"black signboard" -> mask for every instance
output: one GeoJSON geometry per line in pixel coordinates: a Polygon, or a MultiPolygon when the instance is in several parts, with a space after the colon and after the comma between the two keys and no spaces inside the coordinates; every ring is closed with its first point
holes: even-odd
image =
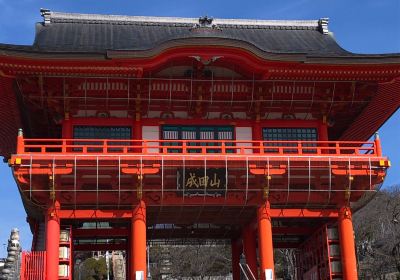
{"type": "Polygon", "coordinates": [[[184,195],[189,196],[221,196],[225,194],[226,186],[226,170],[223,168],[206,168],[208,169],[200,168],[181,168],[177,170],[177,189],[181,191],[184,195]]]}

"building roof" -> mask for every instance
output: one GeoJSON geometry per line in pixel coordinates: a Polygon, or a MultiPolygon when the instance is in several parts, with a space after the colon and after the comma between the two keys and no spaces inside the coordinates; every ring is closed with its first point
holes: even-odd
{"type": "Polygon", "coordinates": [[[328,29],[328,18],[322,18],[318,20],[263,20],[241,19],[215,19],[207,17],[193,18],[161,17],[110,15],[70,13],[54,12],[42,8],[41,13],[43,21],[36,24],[36,33],[33,45],[0,44],[0,55],[13,57],[69,59],[73,58],[151,58],[169,48],[192,46],[212,46],[242,49],[253,53],[258,57],[268,60],[302,62],[321,64],[396,64],[400,62],[400,54],[357,54],[344,50],[336,41],[333,35],[328,29]]]}
{"type": "Polygon", "coordinates": [[[62,13],[42,9],[41,11],[44,21],[37,24],[36,35],[32,49],[43,52],[104,52],[108,50],[132,50],[137,51],[153,49],[163,44],[176,40],[199,38],[208,40],[223,39],[244,42],[265,52],[274,53],[300,53],[318,55],[330,55],[341,56],[350,54],[338,45],[328,30],[328,19],[324,18],[317,20],[254,20],[232,19],[214,19],[206,17],[198,18],[154,17],[109,15],[62,13]]]}

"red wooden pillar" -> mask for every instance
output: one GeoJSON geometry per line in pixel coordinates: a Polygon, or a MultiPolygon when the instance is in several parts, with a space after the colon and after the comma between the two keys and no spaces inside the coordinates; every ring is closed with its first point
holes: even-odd
{"type": "Polygon", "coordinates": [[[140,120],[139,118],[139,120],[135,120],[134,125],[133,139],[138,140],[142,140],[142,124],[140,120]]]}
{"type": "Polygon", "coordinates": [[[240,262],[240,257],[242,253],[243,249],[242,242],[240,239],[233,239],[231,242],[232,262],[232,272],[233,280],[240,280],[240,277],[241,273],[239,264],[240,262]]]}
{"type": "Polygon", "coordinates": [[[146,267],[147,254],[146,245],[146,206],[143,200],[140,200],[139,204],[135,208],[133,211],[131,226],[132,231],[131,238],[131,254],[130,258],[132,262],[131,267],[131,279],[141,279],[145,280],[147,276],[146,267]]]}
{"type": "Polygon", "coordinates": [[[262,132],[262,128],[261,124],[259,120],[255,120],[257,121],[253,123],[252,131],[252,135],[253,141],[262,141],[263,137],[262,132]]]}
{"type": "MultiPolygon", "coordinates": [[[[133,146],[142,147],[144,144],[142,140],[142,124],[139,113],[136,113],[136,118],[134,122],[134,128],[133,135],[132,139],[135,140],[133,144],[133,146]]],[[[135,152],[141,153],[142,151],[142,149],[138,148],[139,149],[134,149],[135,152]]]]}
{"type": "MultiPolygon", "coordinates": [[[[257,120],[253,123],[252,130],[252,140],[258,142],[253,142],[253,146],[256,146],[261,147],[262,145],[261,141],[263,140],[262,132],[262,128],[259,120],[258,118],[260,117],[257,117],[257,120]]],[[[262,152],[258,149],[254,149],[253,152],[255,153],[259,153],[262,152]]]]}
{"type": "Polygon", "coordinates": [[[274,279],[274,264],[273,251],[272,230],[272,226],[270,214],[270,204],[267,200],[258,210],[257,216],[258,224],[258,233],[260,264],[260,279],[265,279],[270,280],[274,279]]]}
{"type": "Polygon", "coordinates": [[[354,235],[351,211],[350,207],[343,206],[339,211],[338,225],[341,255],[342,262],[343,280],[354,280],[358,279],[357,270],[357,265],[355,248],[354,235]]]}
{"type": "Polygon", "coordinates": [[[246,226],[243,230],[242,236],[243,242],[243,250],[246,261],[249,267],[253,274],[256,278],[257,280],[258,273],[257,262],[256,241],[256,234],[254,229],[251,225],[251,224],[246,226]]]}
{"type": "Polygon", "coordinates": [[[73,137],[73,126],[71,120],[69,116],[69,113],[66,113],[62,125],[62,137],[65,139],[72,139],[73,137]]]}
{"type": "Polygon", "coordinates": [[[58,280],[59,260],[59,254],[60,232],[60,220],[58,216],[58,211],[60,208],[60,204],[56,200],[49,208],[46,214],[46,275],[46,280],[58,280]]]}
{"type": "Polygon", "coordinates": [[[320,122],[318,128],[318,133],[319,135],[318,140],[321,141],[329,141],[328,131],[328,127],[326,123],[327,122],[320,122]]]}

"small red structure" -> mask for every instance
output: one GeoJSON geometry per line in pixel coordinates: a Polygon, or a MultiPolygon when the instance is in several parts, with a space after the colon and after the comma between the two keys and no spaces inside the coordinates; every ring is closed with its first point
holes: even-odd
{"type": "Polygon", "coordinates": [[[44,21],[38,24],[33,46],[1,45],[0,62],[1,153],[11,166],[25,206],[34,237],[31,253],[25,254],[23,279],[42,279],[44,275],[33,278],[35,263],[45,263],[45,279],[72,279],[74,251],[97,250],[124,250],[128,257],[129,279],[146,279],[146,246],[148,240],[209,238],[232,241],[233,278],[239,279],[239,261],[242,250],[249,268],[258,279],[274,279],[273,248],[298,248],[297,279],[358,279],[351,216],[351,205],[380,186],[391,163],[382,153],[379,137],[372,141],[368,140],[400,105],[400,55],[360,55],[347,52],[336,43],[328,29],[328,20],[306,21],[282,21],[170,18],[66,14],[42,10],[44,21]]]}

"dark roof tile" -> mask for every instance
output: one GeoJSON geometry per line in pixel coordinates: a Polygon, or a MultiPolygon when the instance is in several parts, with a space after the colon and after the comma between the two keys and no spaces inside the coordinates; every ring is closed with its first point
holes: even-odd
{"type": "Polygon", "coordinates": [[[108,50],[132,50],[136,51],[152,49],[169,41],[190,38],[219,38],[246,42],[265,52],[276,53],[300,53],[320,55],[348,55],[347,51],[343,50],[327,32],[327,19],[308,21],[297,21],[214,19],[205,18],[212,24],[201,25],[202,19],[188,18],[140,17],[104,15],[73,14],[52,12],[45,10],[41,12],[44,17],[44,22],[39,24],[33,48],[42,51],[83,52],[104,52],[108,50]]]}

